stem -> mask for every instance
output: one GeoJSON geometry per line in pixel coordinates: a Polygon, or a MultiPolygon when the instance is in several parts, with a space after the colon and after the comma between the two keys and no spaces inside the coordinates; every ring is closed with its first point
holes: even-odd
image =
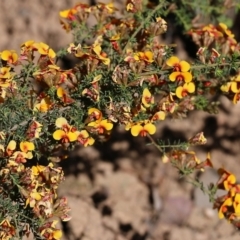
{"type": "MultiPolygon", "coordinates": [[[[198,69],[211,68],[219,66],[228,66],[232,64],[232,63],[216,63],[212,64],[204,64],[191,66],[191,69],[198,69]]],[[[165,70],[155,71],[151,71],[145,72],[140,74],[137,78],[141,78],[141,77],[155,74],[159,74],[163,73],[161,74],[168,73],[169,71],[169,69],[165,70]]],[[[238,61],[234,63],[237,65],[240,65],[240,61],[238,61]]]]}
{"type": "Polygon", "coordinates": [[[163,150],[162,149],[151,136],[152,135],[147,134],[147,136],[153,145],[162,153],[163,153],[163,150]]]}

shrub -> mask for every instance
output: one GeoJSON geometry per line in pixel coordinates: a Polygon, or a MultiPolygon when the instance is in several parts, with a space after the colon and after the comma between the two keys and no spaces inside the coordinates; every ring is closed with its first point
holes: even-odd
{"type": "MultiPolygon", "coordinates": [[[[116,15],[117,10],[112,3],[107,4],[99,3],[93,6],[79,3],[69,10],[60,11],[61,23],[65,31],[73,33],[74,41],[57,53],[47,44],[30,40],[22,44],[19,56],[15,50],[5,50],[1,52],[0,85],[0,152],[1,156],[0,185],[0,239],[19,239],[32,232],[36,239],[60,239],[62,234],[56,226],[58,218],[67,222],[70,218],[66,199],[58,197],[57,190],[64,177],[62,169],[56,163],[68,157],[68,153],[78,145],[88,146],[94,144],[100,138],[109,139],[112,129],[122,124],[135,137],[146,137],[159,151],[163,161],[171,163],[179,172],[180,176],[191,178],[191,173],[212,166],[209,152],[203,161],[199,160],[194,151],[189,149],[193,146],[205,144],[206,140],[203,133],[198,133],[186,142],[166,146],[163,140],[155,140],[156,124],[168,118],[180,119],[186,117],[189,112],[197,109],[217,114],[218,103],[212,100],[215,95],[224,95],[235,104],[240,100],[239,74],[240,56],[240,45],[226,24],[217,21],[221,20],[231,21],[223,14],[226,6],[220,6],[221,0],[214,6],[207,6],[204,1],[199,5],[200,13],[214,18],[214,24],[199,25],[195,10],[197,1],[161,1],[157,4],[133,0],[128,0],[124,9],[116,15]],[[198,48],[195,59],[190,61],[181,60],[173,53],[174,45],[162,43],[159,36],[167,32],[167,23],[164,18],[168,19],[172,16],[183,26],[198,48]],[[68,54],[76,57],[76,64],[72,69],[64,70],[57,65],[57,61],[68,54]],[[87,24],[90,15],[96,16],[96,24],[90,28],[87,24]]],[[[236,183],[236,176],[224,169],[219,169],[220,181],[207,187],[197,180],[191,179],[192,183],[208,194],[219,214],[220,218],[225,218],[238,228],[240,209],[240,185],[236,183]],[[215,197],[217,189],[227,190],[223,197],[215,197]]]]}

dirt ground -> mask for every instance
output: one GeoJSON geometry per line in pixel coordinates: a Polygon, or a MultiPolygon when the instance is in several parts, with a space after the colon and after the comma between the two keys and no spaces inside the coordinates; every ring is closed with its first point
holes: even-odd
{"type": "MultiPolygon", "coordinates": [[[[70,159],[61,163],[66,173],[66,179],[59,190],[59,195],[67,197],[71,208],[72,221],[62,224],[64,235],[63,239],[70,240],[188,240],[234,240],[240,239],[240,233],[230,225],[227,221],[218,219],[217,212],[213,209],[207,198],[200,190],[196,190],[192,185],[179,178],[175,169],[168,164],[163,164],[159,154],[152,146],[146,145],[146,139],[131,137],[129,133],[120,128],[115,130],[109,142],[99,143],[94,147],[82,148],[72,155],[70,159]]],[[[204,159],[207,152],[211,151],[213,164],[216,169],[223,166],[234,173],[240,180],[240,122],[239,118],[240,112],[240,103],[234,106],[226,98],[220,97],[221,104],[220,111],[217,116],[201,112],[192,112],[185,120],[166,120],[159,125],[155,138],[172,141],[186,139],[203,130],[208,140],[206,145],[196,149],[200,159],[204,159]]],[[[0,7],[0,51],[6,49],[19,49],[20,44],[31,39],[45,42],[57,50],[70,42],[72,38],[70,34],[66,34],[61,28],[58,17],[58,11],[72,7],[76,2],[72,0],[51,1],[43,0],[34,0],[30,1],[24,0],[1,0],[0,7]]],[[[218,178],[215,170],[208,170],[199,176],[206,183],[215,182],[218,178]]],[[[177,39],[178,44],[177,53],[182,57],[187,57],[187,53],[182,46],[181,40],[177,39]]]]}

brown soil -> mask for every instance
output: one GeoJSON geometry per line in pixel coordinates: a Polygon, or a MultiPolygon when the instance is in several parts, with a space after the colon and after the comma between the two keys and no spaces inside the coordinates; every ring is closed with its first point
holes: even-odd
{"type": "MultiPolygon", "coordinates": [[[[62,185],[59,191],[60,196],[67,196],[72,212],[72,221],[62,224],[65,235],[63,239],[76,240],[166,240],[232,240],[239,239],[239,232],[232,227],[227,221],[218,219],[216,211],[212,207],[207,198],[200,190],[194,189],[192,185],[179,178],[177,172],[172,166],[162,163],[159,153],[142,138],[134,138],[121,129],[116,129],[110,141],[103,143],[98,143],[95,147],[81,148],[68,160],[61,163],[66,172],[66,180],[62,185]]],[[[221,106],[220,113],[216,116],[201,112],[192,112],[185,120],[167,120],[158,126],[158,131],[155,137],[171,141],[187,139],[202,130],[209,141],[206,145],[196,150],[200,159],[204,159],[209,150],[212,154],[212,160],[216,169],[223,166],[236,174],[239,179],[240,160],[240,122],[239,118],[240,112],[240,104],[234,106],[225,98],[221,98],[221,106]]],[[[53,1],[35,0],[30,1],[2,0],[0,11],[0,50],[9,49],[19,49],[20,44],[30,39],[46,42],[56,50],[71,42],[72,37],[61,29],[58,17],[58,11],[72,7],[76,2],[72,0],[53,1]]],[[[207,184],[216,181],[218,177],[215,170],[208,170],[199,177],[207,184]]],[[[184,49],[180,47],[177,52],[182,56],[187,55],[184,49]]]]}

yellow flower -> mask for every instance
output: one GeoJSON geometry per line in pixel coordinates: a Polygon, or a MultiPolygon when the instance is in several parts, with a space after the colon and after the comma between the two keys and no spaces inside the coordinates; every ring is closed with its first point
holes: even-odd
{"type": "Polygon", "coordinates": [[[33,151],[35,148],[34,143],[32,142],[25,141],[20,143],[20,147],[21,151],[27,153],[29,151],[33,151]]]}
{"type": "Polygon", "coordinates": [[[53,50],[54,49],[52,49],[46,44],[42,42],[35,44],[36,48],[37,46],[38,52],[42,55],[46,55],[50,57],[48,58],[55,58],[56,54],[53,50]]]}
{"type": "Polygon", "coordinates": [[[190,69],[190,64],[188,62],[184,61],[180,61],[177,56],[173,56],[169,58],[166,62],[167,65],[171,67],[173,67],[174,71],[177,72],[188,72],[190,69]]]}
{"type": "Polygon", "coordinates": [[[103,119],[105,120],[102,120],[99,122],[96,121],[92,122],[89,123],[88,126],[93,127],[98,133],[99,134],[104,134],[107,130],[107,132],[111,130],[113,127],[113,123],[112,123],[107,119],[103,119]]]}
{"type": "Polygon", "coordinates": [[[154,121],[160,120],[164,120],[166,116],[165,112],[163,111],[160,111],[156,112],[153,116],[151,120],[154,121]]]}
{"type": "Polygon", "coordinates": [[[234,212],[238,214],[240,214],[240,193],[236,193],[236,196],[235,194],[233,204],[234,210],[234,212]]]}
{"type": "Polygon", "coordinates": [[[15,50],[3,50],[5,51],[1,52],[1,59],[8,62],[9,64],[13,64],[17,62],[18,58],[18,56],[15,50]]]}
{"type": "Polygon", "coordinates": [[[219,189],[223,189],[229,191],[236,182],[236,178],[235,175],[229,172],[222,168],[221,167],[218,171],[218,173],[220,176],[220,178],[218,182],[217,183],[219,189]]]}
{"type": "Polygon", "coordinates": [[[8,156],[11,156],[16,148],[16,142],[13,140],[11,140],[8,144],[7,149],[6,147],[6,152],[8,156]]]}
{"type": "Polygon", "coordinates": [[[1,68],[0,69],[0,80],[2,78],[6,79],[11,77],[10,70],[12,69],[9,67],[3,67],[1,68]]]}
{"type": "Polygon", "coordinates": [[[141,60],[146,62],[151,63],[154,61],[153,57],[154,57],[153,53],[150,51],[147,51],[143,52],[138,52],[134,54],[133,58],[137,61],[141,61],[141,60]]]}
{"type": "Polygon", "coordinates": [[[65,143],[69,142],[72,142],[77,140],[77,132],[71,132],[73,131],[65,132],[64,130],[58,129],[60,130],[56,130],[53,134],[53,138],[56,140],[63,140],[61,141],[65,143]]]}
{"type": "Polygon", "coordinates": [[[189,72],[182,72],[176,71],[178,72],[174,72],[169,75],[170,82],[171,81],[183,81],[187,83],[192,81],[192,74],[189,72]]]}
{"type": "Polygon", "coordinates": [[[143,137],[144,137],[148,134],[153,135],[156,131],[156,127],[155,125],[151,123],[147,123],[142,126],[139,122],[138,124],[132,126],[131,129],[131,133],[133,136],[137,136],[139,135],[143,137]]]}
{"type": "Polygon", "coordinates": [[[52,106],[52,104],[49,97],[47,97],[43,98],[40,102],[41,103],[35,104],[34,109],[34,111],[47,112],[52,106]]]}
{"type": "Polygon", "coordinates": [[[233,204],[232,200],[229,196],[223,203],[219,209],[218,214],[218,215],[220,219],[224,218],[224,214],[227,212],[228,208],[229,207],[233,205],[233,204]]]}
{"type": "Polygon", "coordinates": [[[78,133],[77,141],[81,143],[84,147],[87,147],[89,144],[90,146],[94,144],[95,140],[91,137],[90,137],[88,132],[86,130],[82,130],[79,132],[78,133]]]}
{"type": "Polygon", "coordinates": [[[92,121],[100,122],[102,119],[102,112],[96,108],[91,108],[87,110],[89,111],[88,112],[89,120],[92,121]]]}
{"type": "Polygon", "coordinates": [[[186,83],[182,86],[177,87],[176,92],[176,96],[181,99],[182,98],[188,95],[188,93],[192,93],[195,92],[195,87],[194,83],[190,82],[191,83],[186,83]]]}
{"type": "Polygon", "coordinates": [[[154,98],[148,89],[149,88],[145,88],[143,92],[142,101],[142,102],[144,106],[145,107],[147,108],[151,106],[151,104],[155,103],[154,102],[154,98]]]}

